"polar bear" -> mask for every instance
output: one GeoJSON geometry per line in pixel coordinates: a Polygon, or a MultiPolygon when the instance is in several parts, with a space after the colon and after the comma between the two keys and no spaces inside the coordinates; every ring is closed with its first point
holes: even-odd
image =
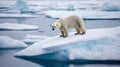
{"type": "Polygon", "coordinates": [[[51,25],[53,32],[55,28],[59,28],[62,35],[59,36],[62,37],[67,37],[68,35],[68,30],[72,28],[75,28],[77,32],[76,34],[75,32],[75,35],[82,34],[80,35],[85,34],[86,34],[86,29],[82,18],[75,15],[70,15],[72,16],[69,16],[65,18],[59,18],[55,23],[51,24],[51,25]]]}

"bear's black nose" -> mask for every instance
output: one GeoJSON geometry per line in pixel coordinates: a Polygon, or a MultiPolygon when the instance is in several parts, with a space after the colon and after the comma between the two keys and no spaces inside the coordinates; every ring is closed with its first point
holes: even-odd
{"type": "Polygon", "coordinates": [[[54,27],[52,30],[54,31],[54,27]]]}

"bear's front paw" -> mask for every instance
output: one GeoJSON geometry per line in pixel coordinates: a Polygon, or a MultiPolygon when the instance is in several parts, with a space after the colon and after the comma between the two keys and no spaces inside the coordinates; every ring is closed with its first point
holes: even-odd
{"type": "Polygon", "coordinates": [[[63,38],[66,38],[68,36],[63,36],[63,38]]]}
{"type": "Polygon", "coordinates": [[[60,37],[63,37],[63,35],[60,35],[60,37]]]}
{"type": "Polygon", "coordinates": [[[86,33],[86,32],[82,32],[81,35],[87,34],[86,33]]]}
{"type": "Polygon", "coordinates": [[[81,33],[76,33],[73,35],[77,35],[81,33]]]}

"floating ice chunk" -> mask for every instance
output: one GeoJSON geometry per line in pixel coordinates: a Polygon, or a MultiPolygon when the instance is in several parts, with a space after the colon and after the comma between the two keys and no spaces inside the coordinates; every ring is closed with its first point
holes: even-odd
{"type": "Polygon", "coordinates": [[[0,23],[0,29],[3,30],[35,30],[39,28],[39,27],[31,25],[22,24],[14,23],[0,23]]]}
{"type": "Polygon", "coordinates": [[[17,0],[16,3],[13,8],[18,10],[23,11],[29,10],[29,7],[27,3],[23,0],[17,0]]]}
{"type": "Polygon", "coordinates": [[[103,4],[101,9],[107,11],[120,11],[120,1],[118,0],[113,0],[115,1],[109,0],[111,1],[108,1],[103,4]]]}
{"type": "Polygon", "coordinates": [[[111,28],[95,29],[87,30],[87,34],[83,35],[73,35],[73,32],[69,37],[63,38],[58,36],[52,37],[49,39],[35,43],[29,47],[15,54],[15,56],[22,57],[26,57],[40,59],[56,60],[61,61],[73,61],[80,60],[78,61],[85,60],[120,60],[120,33],[119,31],[120,27],[114,27],[116,28],[111,28]]]}
{"type": "Polygon", "coordinates": [[[15,48],[24,48],[28,46],[23,42],[18,40],[16,40],[11,38],[7,36],[0,36],[0,49],[15,48]]]}
{"type": "Polygon", "coordinates": [[[22,13],[35,13],[37,12],[33,9],[30,9],[28,4],[23,0],[17,0],[13,8],[14,10],[18,10],[22,13]]]}
{"type": "Polygon", "coordinates": [[[72,4],[68,4],[68,9],[66,10],[70,11],[74,11],[75,9],[73,5],[72,4]]]}
{"type": "Polygon", "coordinates": [[[28,34],[23,41],[26,43],[32,44],[33,43],[44,40],[51,38],[49,36],[41,35],[42,36],[36,35],[30,35],[28,34]]]}

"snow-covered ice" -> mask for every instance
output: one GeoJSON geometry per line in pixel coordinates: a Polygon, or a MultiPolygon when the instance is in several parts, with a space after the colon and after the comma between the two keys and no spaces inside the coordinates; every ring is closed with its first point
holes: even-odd
{"type": "Polygon", "coordinates": [[[120,60],[120,51],[119,53],[120,49],[120,27],[112,27],[114,28],[109,28],[93,29],[87,30],[87,33],[84,35],[73,35],[73,33],[70,34],[69,37],[64,38],[57,36],[52,37],[49,39],[45,40],[35,43],[29,47],[15,54],[15,56],[22,57],[26,57],[40,59],[44,59],[53,60],[64,61],[87,60],[120,60]]]}
{"type": "Polygon", "coordinates": [[[39,28],[38,26],[30,25],[23,24],[13,23],[0,23],[0,29],[3,30],[35,30],[39,28]]]}
{"type": "Polygon", "coordinates": [[[29,34],[25,36],[25,39],[23,39],[23,42],[30,44],[40,41],[45,40],[51,38],[49,36],[41,35],[42,36],[38,35],[31,35],[29,34]]]}
{"type": "Polygon", "coordinates": [[[89,11],[91,10],[87,11],[83,10],[69,11],[65,11],[59,10],[60,11],[54,10],[50,10],[52,11],[45,11],[44,14],[49,17],[55,18],[66,17],[72,15],[77,15],[84,18],[85,19],[120,19],[120,11],[114,11],[110,12],[104,11],[91,11],[93,10],[89,11]]]}
{"type": "Polygon", "coordinates": [[[0,18],[31,18],[38,17],[38,15],[34,15],[26,14],[6,14],[0,13],[0,18]]]}
{"type": "Polygon", "coordinates": [[[11,38],[7,36],[0,36],[0,49],[4,49],[13,48],[24,48],[28,46],[23,42],[18,40],[16,40],[11,38]]]}

